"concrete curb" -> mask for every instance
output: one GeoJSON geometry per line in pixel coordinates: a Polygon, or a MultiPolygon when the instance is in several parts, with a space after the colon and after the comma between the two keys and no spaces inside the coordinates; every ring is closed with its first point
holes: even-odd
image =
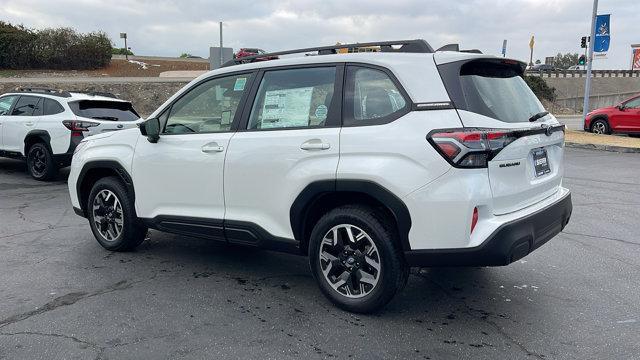
{"type": "Polygon", "coordinates": [[[571,148],[585,149],[592,150],[608,151],[612,152],[629,153],[640,153],[640,148],[636,148],[617,146],[610,145],[588,144],[579,143],[565,142],[565,146],[571,148]]]}

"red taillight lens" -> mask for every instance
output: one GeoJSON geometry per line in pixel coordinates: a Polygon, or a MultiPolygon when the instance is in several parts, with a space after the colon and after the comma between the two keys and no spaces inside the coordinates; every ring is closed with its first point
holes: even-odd
{"type": "Polygon", "coordinates": [[[82,132],[89,131],[90,127],[98,126],[100,124],[93,122],[88,121],[70,120],[63,120],[63,125],[72,131],[72,136],[82,136],[82,132]]]}
{"type": "Polygon", "coordinates": [[[427,138],[432,145],[441,153],[443,157],[453,165],[457,167],[470,168],[480,168],[487,167],[488,162],[501,150],[519,137],[513,132],[500,130],[484,129],[453,129],[451,130],[438,130],[431,133],[427,138]]]}
{"type": "Polygon", "coordinates": [[[471,231],[472,234],[478,222],[478,211],[477,207],[475,207],[472,214],[471,231]]]}

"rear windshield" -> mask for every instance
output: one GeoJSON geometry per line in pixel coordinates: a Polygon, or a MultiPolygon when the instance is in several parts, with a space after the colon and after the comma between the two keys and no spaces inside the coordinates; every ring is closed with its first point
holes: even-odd
{"type": "Polygon", "coordinates": [[[486,61],[470,61],[454,68],[455,64],[448,64],[441,71],[447,87],[457,108],[480,114],[509,123],[522,122],[527,122],[530,117],[544,111],[543,106],[521,76],[521,69],[517,65],[486,61]]]}
{"type": "Polygon", "coordinates": [[[107,101],[101,100],[83,100],[69,103],[69,105],[76,116],[101,120],[116,121],[134,121],[139,119],[140,117],[137,112],[133,109],[132,104],[128,102],[107,101]]]}

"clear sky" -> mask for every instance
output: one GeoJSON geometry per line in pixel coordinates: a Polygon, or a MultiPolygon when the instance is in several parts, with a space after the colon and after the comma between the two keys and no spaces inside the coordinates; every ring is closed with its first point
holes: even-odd
{"type": "MultiPolygon", "coordinates": [[[[486,53],[499,54],[503,39],[508,39],[507,56],[529,61],[529,38],[535,34],[534,60],[554,55],[559,52],[581,52],[580,37],[589,34],[592,0],[379,0],[264,0],[260,1],[174,0],[0,0],[0,20],[35,28],[56,27],[71,27],[82,32],[105,31],[118,46],[123,46],[119,37],[119,32],[127,32],[132,50],[139,55],[177,56],[184,52],[204,57],[208,57],[208,46],[218,46],[218,21],[224,21],[224,45],[232,47],[257,47],[273,51],[346,42],[423,38],[436,48],[448,43],[460,43],[463,48],[477,48],[486,53]]],[[[640,0],[600,0],[599,14],[611,13],[611,46],[607,59],[595,60],[594,67],[601,69],[629,69],[632,43],[640,43],[640,0]]]]}

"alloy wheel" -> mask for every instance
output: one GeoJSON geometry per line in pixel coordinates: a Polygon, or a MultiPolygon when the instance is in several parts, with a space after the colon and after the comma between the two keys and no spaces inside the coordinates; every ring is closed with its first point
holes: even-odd
{"type": "Polygon", "coordinates": [[[593,126],[592,132],[595,134],[606,134],[606,124],[600,121],[597,121],[593,126]]]}
{"type": "Polygon", "coordinates": [[[32,174],[36,177],[42,177],[46,171],[47,166],[47,162],[46,155],[43,149],[38,147],[33,150],[31,157],[31,170],[32,174]]]}
{"type": "Polygon", "coordinates": [[[351,298],[360,298],[369,294],[375,289],[381,274],[381,258],[377,247],[369,235],[359,227],[348,224],[340,224],[330,229],[323,238],[319,251],[320,265],[323,275],[333,289],[341,295],[351,298]]]}
{"type": "Polygon", "coordinates": [[[119,237],[122,232],[124,223],[122,207],[117,197],[112,191],[103,188],[95,197],[93,203],[93,220],[97,230],[106,241],[114,241],[119,237]]]}

